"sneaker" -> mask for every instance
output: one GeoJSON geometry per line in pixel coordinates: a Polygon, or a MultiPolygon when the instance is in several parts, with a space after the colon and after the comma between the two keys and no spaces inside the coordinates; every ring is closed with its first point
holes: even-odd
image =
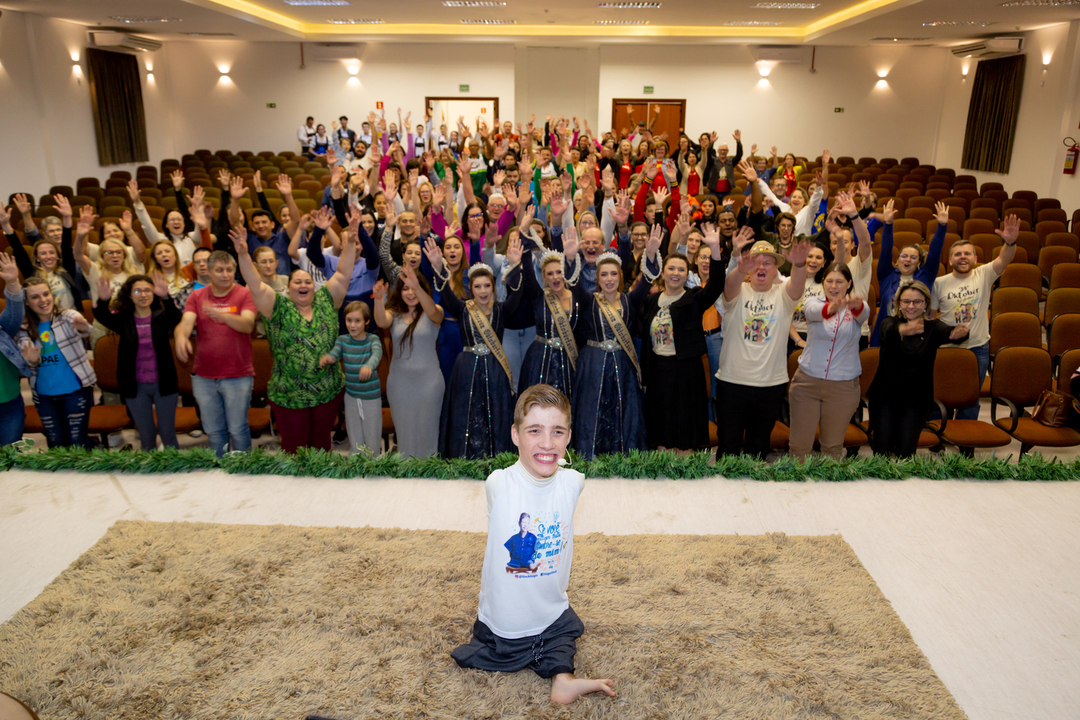
{"type": "Polygon", "coordinates": [[[193,438],[197,438],[202,437],[203,433],[204,432],[198,429],[197,429],[190,431],[189,436],[193,438]]]}
{"type": "Polygon", "coordinates": [[[124,444],[124,440],[122,434],[118,433],[108,435],[108,444],[110,448],[116,448],[120,447],[124,444]]]}

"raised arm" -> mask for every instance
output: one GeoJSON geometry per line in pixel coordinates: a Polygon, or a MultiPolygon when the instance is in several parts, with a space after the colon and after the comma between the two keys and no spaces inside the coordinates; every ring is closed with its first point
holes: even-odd
{"type": "MultiPolygon", "coordinates": [[[[242,178],[238,177],[234,177],[230,179],[229,188],[229,195],[232,201],[229,205],[228,210],[228,220],[231,227],[244,226],[241,210],[238,202],[246,193],[242,178]]],[[[232,234],[230,229],[229,235],[231,238],[232,234]]]]}
{"type": "Polygon", "coordinates": [[[251,258],[247,243],[247,232],[243,227],[235,226],[230,230],[230,237],[237,252],[239,269],[250,292],[255,305],[260,314],[268,318],[272,316],[276,297],[274,290],[263,282],[251,258]]]}
{"type": "MultiPolygon", "coordinates": [[[[401,278],[404,284],[414,292],[425,314],[436,325],[441,325],[444,318],[444,311],[442,307],[434,302],[432,298],[419,283],[415,271],[410,267],[403,267],[401,278]]],[[[448,284],[443,294],[444,299],[448,293],[453,297],[453,292],[448,284]]]]}
{"type": "Polygon", "coordinates": [[[1004,221],[1004,228],[994,232],[1004,240],[1004,245],[998,257],[993,260],[993,269],[996,275],[1000,276],[1004,271],[1005,267],[1013,260],[1016,252],[1016,247],[1020,225],[1020,221],[1018,216],[1014,214],[1006,217],[1004,221]]]}
{"type": "Polygon", "coordinates": [[[388,287],[386,282],[380,279],[375,284],[372,291],[372,295],[374,303],[373,317],[377,326],[383,329],[388,329],[392,326],[393,316],[391,312],[386,309],[385,304],[387,291],[388,287]]]}
{"type": "Polygon", "coordinates": [[[288,224],[283,227],[290,238],[292,234],[297,228],[301,214],[296,204],[292,194],[292,179],[286,173],[280,173],[277,179],[277,187],[282,196],[285,200],[290,211],[290,219],[288,224]]]}
{"type": "MultiPolygon", "coordinates": [[[[356,236],[349,232],[343,239],[343,247],[336,271],[327,281],[326,286],[332,296],[335,308],[339,309],[347,293],[355,262],[357,250],[356,236]]],[[[328,208],[324,208],[322,213],[316,213],[315,221],[317,227],[328,228],[331,221],[331,215],[328,208]]]]}
{"type": "MultiPolygon", "coordinates": [[[[883,211],[884,223],[882,229],[879,259],[877,267],[877,276],[880,282],[893,272],[892,256],[894,239],[893,234],[893,223],[895,218],[894,201],[889,199],[883,211]]],[[[937,268],[935,264],[934,271],[936,277],[937,268]]]]}
{"type": "Polygon", "coordinates": [[[790,277],[786,284],[786,290],[788,295],[793,301],[798,302],[804,294],[806,278],[807,279],[806,260],[813,243],[805,239],[793,241],[793,246],[787,255],[792,267],[790,277]]]}
{"type": "Polygon", "coordinates": [[[10,208],[6,209],[0,204],[0,227],[3,231],[8,241],[15,265],[24,278],[28,278],[34,275],[36,270],[21,242],[15,232],[10,220],[10,208]]]}
{"type": "Polygon", "coordinates": [[[89,249],[87,238],[94,221],[96,217],[89,206],[84,206],[81,210],[73,248],[76,262],[88,280],[90,276],[92,262],[89,256],[89,249]]]}

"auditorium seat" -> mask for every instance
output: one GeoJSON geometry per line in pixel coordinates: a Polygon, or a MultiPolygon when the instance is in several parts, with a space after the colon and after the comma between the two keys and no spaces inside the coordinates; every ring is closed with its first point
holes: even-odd
{"type": "Polygon", "coordinates": [[[1067,223],[1069,218],[1067,214],[1063,209],[1057,208],[1043,208],[1037,212],[1037,222],[1048,221],[1057,221],[1061,223],[1067,223]]]}
{"type": "Polygon", "coordinates": [[[1021,455],[1036,446],[1047,447],[1072,447],[1080,444],[1080,433],[1067,427],[1054,428],[1043,425],[1025,414],[1025,410],[1034,406],[1044,390],[1049,390],[1053,387],[1051,371],[1052,367],[1050,352],[1039,348],[1013,347],[1001,349],[997,355],[991,382],[991,415],[993,423],[1021,442],[1021,455]],[[998,412],[1003,405],[1008,411],[1008,416],[998,419],[998,412]]]}
{"type": "Polygon", "coordinates": [[[1060,316],[1066,314],[1080,314],[1080,288],[1063,287],[1054,289],[1047,294],[1043,315],[1043,325],[1047,327],[1060,316]]]}
{"type": "Polygon", "coordinates": [[[1044,247],[1040,250],[1038,263],[1038,267],[1048,286],[1054,266],[1060,263],[1076,263],[1078,255],[1077,251],[1070,247],[1057,245],[1044,247]]]}
{"type": "Polygon", "coordinates": [[[1043,347],[1043,327],[1037,316],[1027,312],[1003,312],[993,316],[990,325],[990,355],[992,359],[1001,348],[1013,346],[1043,347]]]}
{"type": "Polygon", "coordinates": [[[990,304],[989,317],[991,323],[997,315],[1008,312],[1025,312],[1039,319],[1039,293],[1029,287],[1001,287],[993,291],[990,304]]]}
{"type": "Polygon", "coordinates": [[[981,395],[978,380],[978,362],[974,352],[964,348],[940,348],[937,353],[934,366],[934,400],[939,410],[941,419],[927,423],[941,440],[965,449],[1002,447],[1011,443],[1011,436],[1002,429],[990,423],[978,420],[948,419],[955,411],[977,404],[981,395]]]}
{"type": "Polygon", "coordinates": [[[1061,363],[1063,354],[1080,349],[1080,314],[1074,313],[1060,314],[1046,326],[1047,348],[1055,365],[1061,363]]]}
{"type": "Polygon", "coordinates": [[[962,237],[965,239],[970,239],[972,235],[977,234],[993,233],[997,227],[997,223],[990,220],[976,217],[971,217],[964,222],[962,237]]]}

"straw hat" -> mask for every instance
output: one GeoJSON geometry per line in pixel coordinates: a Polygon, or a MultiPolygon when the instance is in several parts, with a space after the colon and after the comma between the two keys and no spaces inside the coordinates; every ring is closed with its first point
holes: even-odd
{"type": "Polygon", "coordinates": [[[759,240],[752,245],[746,253],[752,258],[761,255],[771,256],[776,262],[778,266],[784,264],[787,260],[780,254],[776,252],[772,244],[764,240],[759,240]]]}

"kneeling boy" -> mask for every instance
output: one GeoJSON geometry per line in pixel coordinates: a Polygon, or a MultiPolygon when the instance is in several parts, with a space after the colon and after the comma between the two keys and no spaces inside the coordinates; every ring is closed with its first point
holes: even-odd
{"type": "Polygon", "coordinates": [[[601,691],[614,697],[613,680],[577,678],[573,675],[576,640],[584,631],[584,626],[570,606],[567,595],[573,548],[573,516],[579,494],[584,486],[584,474],[560,467],[570,438],[571,412],[568,398],[550,385],[534,385],[521,394],[516,405],[511,437],[519,451],[519,461],[509,468],[493,472],[485,482],[489,526],[479,599],[479,609],[471,642],[454,650],[452,656],[460,667],[511,673],[528,667],[542,677],[552,678],[551,701],[568,705],[583,694],[601,691]]]}

